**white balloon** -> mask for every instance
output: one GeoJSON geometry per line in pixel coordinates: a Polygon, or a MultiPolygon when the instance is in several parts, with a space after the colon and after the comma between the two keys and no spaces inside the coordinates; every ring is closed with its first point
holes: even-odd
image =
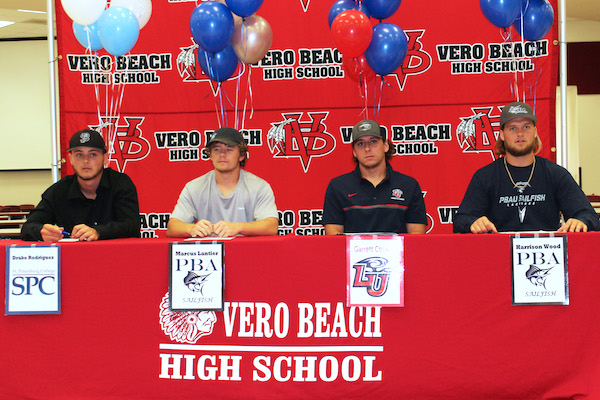
{"type": "Polygon", "coordinates": [[[67,15],[75,22],[81,25],[89,25],[97,21],[105,9],[107,4],[107,0],[61,0],[63,8],[67,15]]]}
{"type": "Polygon", "coordinates": [[[111,0],[111,3],[110,7],[123,7],[128,9],[133,12],[136,17],[138,21],[139,27],[141,29],[146,25],[150,18],[152,11],[152,5],[151,0],[111,0]]]}

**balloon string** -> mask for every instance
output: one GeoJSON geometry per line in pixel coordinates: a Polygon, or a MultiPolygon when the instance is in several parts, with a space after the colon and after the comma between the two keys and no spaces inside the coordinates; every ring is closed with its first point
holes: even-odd
{"type": "Polygon", "coordinates": [[[375,75],[374,85],[373,96],[373,118],[376,118],[376,109],[375,109],[377,101],[377,91],[378,85],[377,83],[378,75],[375,75]]]}
{"type": "Polygon", "coordinates": [[[361,71],[359,78],[360,83],[361,97],[362,97],[364,106],[363,107],[363,119],[369,119],[368,108],[368,85],[366,80],[364,76],[364,71],[361,71]]]}
{"type": "Polygon", "coordinates": [[[246,94],[244,102],[244,106],[242,124],[242,130],[244,129],[245,125],[245,116],[247,108],[248,100],[249,97],[250,99],[250,104],[251,110],[249,119],[252,119],[253,117],[254,110],[253,105],[253,96],[251,80],[252,68],[250,65],[248,68],[248,76],[246,90],[246,94]]]}
{"type": "MultiPolygon", "coordinates": [[[[215,105],[215,110],[219,127],[223,127],[223,124],[228,124],[224,117],[224,111],[222,101],[221,89],[221,84],[222,83],[218,82],[217,93],[213,96],[215,105]],[[217,95],[220,98],[217,101],[217,95]]],[[[212,59],[209,56],[208,52],[203,52],[205,60],[209,70],[207,74],[212,81],[212,77],[215,77],[213,69],[210,60],[212,59]]]]}
{"type": "Polygon", "coordinates": [[[221,117],[224,124],[224,126],[229,126],[227,118],[227,116],[223,101],[223,88],[221,82],[219,82],[218,85],[218,94],[220,105],[221,113],[221,117]]]}
{"type": "Polygon", "coordinates": [[[95,78],[97,72],[99,76],[101,72],[96,71],[94,59],[98,60],[97,52],[93,52],[91,48],[92,47],[91,38],[91,32],[88,26],[84,26],[84,30],[86,33],[88,46],[86,48],[86,53],[92,67],[92,76],[95,96],[96,102],[96,107],[98,119],[98,124],[101,125],[102,123],[100,112],[101,107],[99,95],[99,84],[95,78]]]}
{"type": "MultiPolygon", "coordinates": [[[[235,108],[236,122],[235,127],[237,130],[240,125],[239,116],[240,112],[238,107],[239,103],[239,96],[241,85],[241,79],[243,72],[243,64],[246,58],[247,52],[247,43],[243,59],[242,60],[242,65],[239,66],[238,71],[237,88],[236,95],[235,108]]],[[[244,43],[247,42],[247,22],[245,18],[242,18],[242,23],[240,27],[240,42],[243,49],[244,47],[244,43]],[[243,32],[246,30],[246,33],[243,32]]],[[[242,127],[244,123],[243,119],[241,123],[242,127]]],[[[245,118],[242,115],[242,119],[245,118]]]]}
{"type": "Polygon", "coordinates": [[[235,117],[235,129],[238,130],[239,126],[240,123],[239,118],[240,111],[238,107],[239,103],[239,95],[241,84],[241,70],[240,72],[239,70],[236,84],[235,103],[234,113],[235,117]]]}
{"type": "Polygon", "coordinates": [[[217,125],[219,125],[219,128],[222,128],[223,126],[221,119],[221,115],[219,113],[219,105],[217,102],[216,96],[215,98],[213,95],[213,99],[215,103],[215,114],[217,114],[217,125]]]}

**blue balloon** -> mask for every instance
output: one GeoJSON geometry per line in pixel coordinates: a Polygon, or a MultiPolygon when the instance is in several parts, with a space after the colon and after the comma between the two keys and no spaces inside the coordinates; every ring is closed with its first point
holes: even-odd
{"type": "Polygon", "coordinates": [[[136,43],[139,36],[139,23],[133,12],[126,8],[122,7],[111,7],[104,11],[97,22],[98,37],[102,45],[107,52],[115,56],[120,56],[128,53],[136,43]]]}
{"type": "Polygon", "coordinates": [[[92,51],[96,51],[103,48],[102,44],[98,35],[97,26],[97,21],[92,24],[86,26],[73,22],[73,31],[75,36],[78,41],[83,47],[92,51]]]}
{"type": "Polygon", "coordinates": [[[364,54],[368,64],[375,73],[383,76],[391,73],[401,66],[408,51],[408,44],[406,36],[402,29],[396,25],[391,23],[379,23],[373,29],[373,37],[370,45],[364,54]]]}
{"type": "Polygon", "coordinates": [[[546,0],[531,0],[523,2],[523,15],[516,20],[513,25],[519,34],[527,41],[536,41],[542,39],[549,31],[552,26],[554,18],[554,12],[550,3],[546,0]]]}
{"type": "Polygon", "coordinates": [[[520,15],[521,13],[521,0],[480,0],[480,7],[485,17],[494,25],[500,28],[506,28],[513,24],[520,15]]]}
{"type": "Polygon", "coordinates": [[[200,4],[193,10],[190,20],[190,28],[194,39],[199,46],[204,50],[211,53],[216,53],[222,50],[230,44],[234,29],[234,22],[233,17],[229,9],[224,4],[213,1],[208,1],[200,4]]]}
{"type": "Polygon", "coordinates": [[[329,27],[331,28],[333,21],[337,15],[344,11],[352,9],[361,11],[369,18],[371,16],[366,6],[362,3],[358,5],[355,0],[339,0],[334,3],[330,9],[328,17],[329,27]]]}
{"type": "Polygon", "coordinates": [[[216,53],[209,53],[203,50],[198,50],[198,61],[203,72],[212,80],[218,82],[222,82],[228,79],[234,73],[238,66],[238,59],[231,44],[221,51],[216,53]]]}
{"type": "Polygon", "coordinates": [[[253,15],[261,6],[264,0],[225,0],[226,3],[230,10],[237,15],[243,17],[247,17],[253,15]]]}
{"type": "Polygon", "coordinates": [[[396,12],[400,6],[401,0],[363,0],[364,4],[370,12],[372,17],[379,19],[383,19],[388,18],[396,12]]]}

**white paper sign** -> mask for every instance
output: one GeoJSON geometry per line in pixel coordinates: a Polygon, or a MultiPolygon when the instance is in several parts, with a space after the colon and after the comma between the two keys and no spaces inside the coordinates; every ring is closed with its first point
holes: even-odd
{"type": "Polygon", "coordinates": [[[403,237],[399,236],[348,236],[347,241],[347,306],[389,306],[404,307],[404,252],[403,237]]]}
{"type": "Polygon", "coordinates": [[[56,246],[36,246],[7,246],[6,279],[6,291],[5,314],[60,314],[60,248],[56,246]]]}
{"type": "Polygon", "coordinates": [[[513,305],[538,304],[560,304],[565,305],[569,304],[567,256],[567,238],[563,235],[539,236],[533,237],[511,237],[512,267],[512,301],[513,305]]]}
{"type": "Polygon", "coordinates": [[[224,304],[223,292],[224,288],[224,258],[223,243],[171,243],[170,252],[170,279],[169,283],[170,301],[170,307],[172,311],[188,311],[223,310],[224,304]]]}

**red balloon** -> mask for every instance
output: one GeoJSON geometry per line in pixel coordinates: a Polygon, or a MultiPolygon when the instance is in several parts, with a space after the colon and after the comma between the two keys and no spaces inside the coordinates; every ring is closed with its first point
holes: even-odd
{"type": "Polygon", "coordinates": [[[374,71],[369,66],[364,55],[357,57],[351,57],[343,56],[343,68],[347,76],[351,78],[354,82],[364,83],[372,81],[376,75],[374,71]]]}
{"type": "Polygon", "coordinates": [[[338,50],[348,57],[357,57],[363,54],[370,44],[373,34],[373,30],[369,18],[363,12],[356,10],[346,10],[337,15],[332,24],[331,28],[334,41],[338,50]]]}

